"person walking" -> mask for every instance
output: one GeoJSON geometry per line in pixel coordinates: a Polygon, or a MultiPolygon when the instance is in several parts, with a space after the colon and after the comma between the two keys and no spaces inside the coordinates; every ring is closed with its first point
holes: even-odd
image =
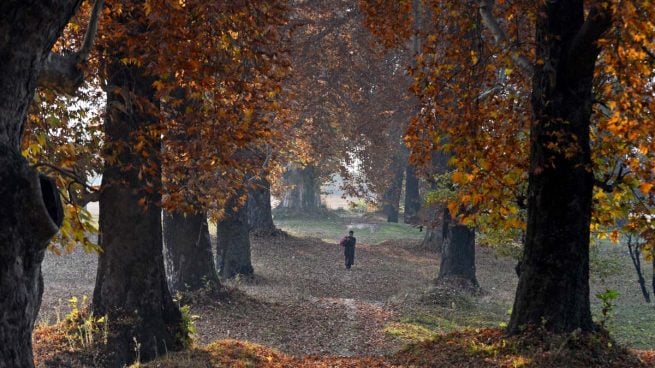
{"type": "Polygon", "coordinates": [[[356,239],[354,236],[354,231],[350,230],[348,235],[341,240],[340,245],[344,247],[345,265],[346,269],[350,269],[354,263],[354,259],[356,239]]]}

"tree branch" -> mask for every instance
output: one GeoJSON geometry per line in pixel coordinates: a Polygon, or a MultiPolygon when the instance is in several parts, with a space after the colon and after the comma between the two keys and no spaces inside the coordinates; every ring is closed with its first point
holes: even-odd
{"type": "Polygon", "coordinates": [[[52,89],[65,94],[73,95],[83,82],[84,78],[83,72],[78,65],[87,61],[94,42],[98,26],[99,16],[105,0],[96,0],[92,12],[87,30],[81,48],[76,52],[54,53],[50,52],[45,61],[38,79],[38,86],[52,89]]]}
{"type": "Polygon", "coordinates": [[[604,8],[603,5],[597,4],[590,9],[587,18],[573,40],[569,49],[568,56],[569,63],[574,67],[580,63],[580,59],[583,58],[588,62],[596,60],[598,52],[598,47],[596,43],[602,35],[611,25],[611,11],[609,7],[604,8]]]}
{"type": "Polygon", "coordinates": [[[623,183],[625,177],[631,173],[631,171],[625,167],[622,163],[618,162],[614,169],[609,173],[604,176],[603,180],[598,179],[594,177],[594,185],[605,192],[612,193],[617,186],[623,183]],[[614,173],[617,171],[616,166],[618,166],[618,172],[616,173],[616,177],[614,177],[614,173]]]}
{"type": "Polygon", "coordinates": [[[91,16],[89,21],[89,25],[85,34],[84,42],[82,46],[78,52],[78,62],[86,62],[93,46],[97,32],[99,20],[100,13],[102,9],[104,4],[104,0],[95,0],[94,7],[93,7],[91,16]]]}
{"type": "Polygon", "coordinates": [[[479,0],[479,11],[484,25],[493,35],[496,45],[509,48],[511,54],[511,58],[519,68],[529,75],[533,74],[534,67],[531,61],[525,56],[520,54],[516,46],[511,46],[509,43],[509,39],[493,14],[493,8],[494,0],[479,0]]]}
{"type": "Polygon", "coordinates": [[[68,186],[68,191],[70,202],[79,206],[84,206],[90,202],[99,201],[100,189],[87,184],[86,181],[79,177],[73,170],[62,168],[46,162],[39,162],[31,166],[36,170],[40,167],[46,167],[72,180],[71,181],[68,186]],[[83,188],[81,193],[78,193],[71,188],[71,184],[79,184],[83,188]]]}

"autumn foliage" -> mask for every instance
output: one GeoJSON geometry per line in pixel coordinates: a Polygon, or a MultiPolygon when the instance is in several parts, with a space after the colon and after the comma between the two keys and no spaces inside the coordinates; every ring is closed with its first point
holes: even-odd
{"type": "MultiPolygon", "coordinates": [[[[439,150],[451,153],[451,178],[458,195],[450,201],[449,209],[468,224],[523,228],[525,219],[522,209],[526,204],[529,136],[532,118],[530,103],[532,74],[522,66],[544,62],[535,58],[534,26],[537,8],[534,2],[524,1],[419,1],[424,8],[423,17],[430,17],[429,25],[422,29],[423,49],[411,71],[414,78],[414,91],[421,100],[422,110],[412,121],[405,135],[414,163],[423,164],[430,161],[432,152],[439,150]],[[491,26],[479,10],[487,6],[497,24],[491,26]]],[[[598,42],[602,50],[597,64],[594,91],[594,112],[592,128],[593,171],[598,185],[594,197],[594,228],[601,232],[618,219],[629,220],[623,230],[636,231],[651,240],[648,223],[653,203],[652,114],[654,105],[652,77],[655,60],[653,38],[653,5],[648,1],[606,1],[599,5],[610,10],[614,26],[598,42]]],[[[387,44],[399,43],[398,34],[407,36],[411,9],[405,2],[362,1],[362,9],[368,9],[367,25],[387,44]]],[[[553,148],[572,155],[577,153],[576,143],[563,136],[556,137],[553,148]]]]}

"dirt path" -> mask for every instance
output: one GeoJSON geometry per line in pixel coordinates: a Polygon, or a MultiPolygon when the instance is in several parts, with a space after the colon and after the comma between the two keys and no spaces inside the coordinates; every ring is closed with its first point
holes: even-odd
{"type": "Polygon", "coordinates": [[[409,249],[409,244],[391,244],[371,246],[365,244],[358,246],[354,268],[348,271],[344,269],[342,250],[336,244],[328,244],[317,239],[276,238],[272,239],[253,239],[253,262],[257,275],[254,279],[231,281],[227,285],[240,291],[231,295],[229,300],[195,303],[194,312],[201,318],[197,321],[199,342],[204,343],[227,337],[244,339],[271,346],[295,355],[322,354],[345,356],[385,354],[399,347],[402,343],[384,333],[384,326],[394,317],[396,304],[407,292],[426,286],[436,269],[436,258],[427,254],[418,255],[409,249]]]}
{"type": "MultiPolygon", "coordinates": [[[[252,259],[256,275],[251,279],[237,279],[226,282],[228,292],[220,297],[197,295],[188,298],[192,314],[197,316],[197,343],[205,344],[218,339],[230,338],[246,340],[265,345],[296,356],[315,355],[353,356],[390,354],[405,343],[385,332],[385,328],[409,314],[420,315],[427,310],[434,312],[434,307],[421,304],[416,296],[429,285],[439,269],[436,255],[415,249],[417,244],[404,241],[389,241],[378,245],[358,244],[353,268],[347,271],[343,264],[343,250],[336,244],[331,244],[312,238],[277,237],[266,239],[252,239],[252,259]]],[[[96,256],[79,251],[66,256],[47,255],[43,266],[45,289],[40,318],[42,322],[54,322],[68,311],[67,300],[73,297],[92,296],[96,267],[96,256]]],[[[489,251],[478,251],[478,262],[486,265],[479,268],[479,279],[483,288],[502,298],[503,291],[496,289],[499,285],[511,290],[516,281],[509,262],[492,256],[489,251]],[[511,270],[499,275],[498,269],[511,270]]]]}

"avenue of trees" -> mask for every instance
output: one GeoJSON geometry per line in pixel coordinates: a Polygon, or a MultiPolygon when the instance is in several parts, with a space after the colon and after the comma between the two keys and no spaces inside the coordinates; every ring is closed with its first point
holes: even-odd
{"type": "Polygon", "coordinates": [[[475,246],[476,231],[522,234],[524,252],[517,268],[519,282],[507,333],[520,334],[531,324],[554,332],[595,331],[590,309],[589,254],[591,230],[633,234],[645,242],[642,254],[654,252],[655,235],[650,224],[655,190],[654,88],[655,52],[655,7],[647,0],[496,1],[378,0],[240,0],[236,1],[176,0],[4,0],[0,8],[0,160],[0,367],[33,367],[31,338],[43,291],[41,264],[48,247],[57,253],[81,244],[87,250],[100,250],[92,307],[94,314],[110,317],[108,350],[116,367],[134,361],[134,340],[139,341],[142,361],[186,347],[189,340],[171,293],[205,288],[218,289],[223,278],[256,273],[250,258],[250,236],[277,236],[272,214],[320,213],[320,188],[334,173],[341,173],[346,191],[376,204],[387,221],[421,224],[426,230],[425,246],[442,253],[438,281],[476,287],[475,246]],[[100,214],[98,230],[83,205],[99,200],[100,214]],[[208,223],[216,223],[217,248],[214,259],[208,223]],[[277,210],[271,207],[271,193],[281,200],[277,210]],[[101,175],[99,187],[89,182],[101,175]]]}

